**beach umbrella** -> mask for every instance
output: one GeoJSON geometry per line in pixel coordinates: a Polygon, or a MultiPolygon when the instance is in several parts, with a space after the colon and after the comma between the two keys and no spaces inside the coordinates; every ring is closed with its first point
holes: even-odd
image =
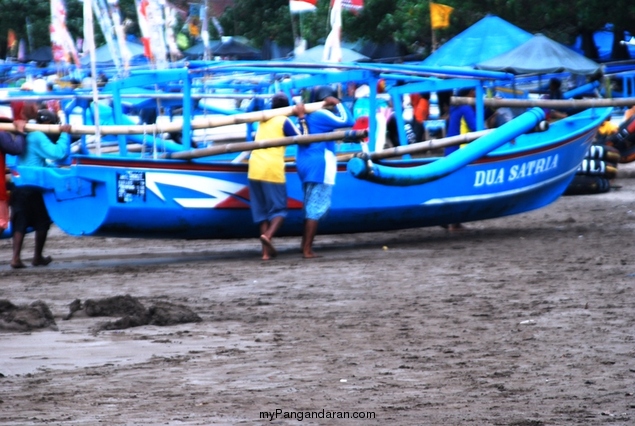
{"type": "MultiPolygon", "coordinates": [[[[203,42],[200,42],[195,44],[187,49],[183,51],[184,55],[190,58],[198,59],[202,59],[205,53],[205,46],[203,42]]],[[[209,40],[209,48],[210,52],[219,45],[220,45],[221,41],[219,40],[209,40]]]]}
{"type": "Polygon", "coordinates": [[[591,60],[569,48],[541,34],[537,34],[531,39],[508,52],[486,61],[477,64],[476,68],[487,70],[508,72],[518,74],[571,72],[575,74],[588,75],[596,73],[601,69],[601,65],[591,60]]]}
{"type": "Polygon", "coordinates": [[[263,44],[261,51],[261,59],[264,60],[278,59],[285,58],[293,51],[293,47],[289,46],[281,46],[276,42],[269,39],[266,39],[263,44]]]}
{"type": "Polygon", "coordinates": [[[216,45],[212,50],[212,56],[227,56],[236,57],[240,59],[256,59],[260,58],[260,51],[232,37],[227,40],[223,40],[220,44],[216,45]]]}
{"type": "MultiPolygon", "coordinates": [[[[103,64],[112,63],[114,62],[108,45],[103,45],[95,49],[95,53],[96,63],[103,64]]],[[[126,45],[131,55],[131,59],[133,59],[144,56],[144,48],[142,44],[126,41],[126,45]]],[[[82,65],[86,65],[90,64],[90,55],[86,55],[80,59],[82,65]]]]}
{"type": "Polygon", "coordinates": [[[472,67],[476,64],[495,57],[507,52],[532,38],[532,34],[494,15],[488,15],[445,43],[424,60],[421,65],[434,67],[439,66],[455,66],[472,67]]]}
{"type": "MultiPolygon", "coordinates": [[[[300,54],[296,54],[292,60],[292,61],[297,62],[309,62],[322,63],[323,54],[325,46],[323,45],[319,45],[312,48],[308,49],[304,52],[300,54]]],[[[362,54],[351,49],[346,48],[342,47],[341,50],[342,62],[353,62],[364,61],[369,59],[368,57],[362,54]]]]}
{"type": "Polygon", "coordinates": [[[32,61],[42,63],[49,62],[53,61],[53,55],[52,50],[50,45],[46,46],[40,47],[34,50],[27,55],[26,55],[25,59],[28,63],[32,61]]]}
{"type": "Polygon", "coordinates": [[[402,43],[391,41],[381,43],[371,42],[365,42],[358,48],[354,48],[352,49],[372,59],[390,59],[403,57],[408,55],[407,48],[402,43]]]}

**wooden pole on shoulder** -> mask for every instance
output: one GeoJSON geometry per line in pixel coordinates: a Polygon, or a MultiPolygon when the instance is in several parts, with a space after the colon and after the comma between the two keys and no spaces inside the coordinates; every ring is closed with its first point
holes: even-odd
{"type": "Polygon", "coordinates": [[[343,140],[357,141],[368,136],[367,130],[346,130],[319,134],[302,135],[261,141],[232,143],[219,146],[163,154],[160,158],[169,159],[191,159],[205,157],[227,153],[239,152],[274,147],[279,147],[297,144],[305,144],[324,141],[343,140]]]}

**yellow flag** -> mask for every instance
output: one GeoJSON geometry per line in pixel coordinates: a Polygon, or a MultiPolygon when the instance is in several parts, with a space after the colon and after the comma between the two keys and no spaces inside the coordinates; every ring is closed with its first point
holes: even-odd
{"type": "Polygon", "coordinates": [[[432,29],[441,29],[449,27],[450,21],[450,15],[454,8],[446,5],[434,3],[430,2],[430,6],[431,24],[432,29]]]}

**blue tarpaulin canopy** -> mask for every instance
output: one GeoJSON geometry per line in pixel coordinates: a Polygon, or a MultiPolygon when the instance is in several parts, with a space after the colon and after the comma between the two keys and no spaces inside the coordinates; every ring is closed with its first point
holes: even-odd
{"type": "Polygon", "coordinates": [[[472,67],[476,64],[498,56],[509,51],[530,39],[533,35],[494,15],[488,15],[445,43],[420,64],[427,66],[463,66],[472,67]]]}
{"type": "Polygon", "coordinates": [[[510,72],[517,74],[552,73],[569,72],[574,74],[587,75],[593,74],[601,70],[601,65],[577,53],[571,49],[541,34],[537,34],[529,40],[516,48],[494,58],[477,64],[476,68],[485,70],[510,72]]]}

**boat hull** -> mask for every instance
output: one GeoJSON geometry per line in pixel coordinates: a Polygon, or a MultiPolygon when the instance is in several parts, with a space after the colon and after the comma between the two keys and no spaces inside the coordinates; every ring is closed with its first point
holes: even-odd
{"type": "MultiPolygon", "coordinates": [[[[44,190],[45,203],[54,222],[67,234],[96,236],[205,239],[255,237],[259,228],[253,223],[250,211],[246,164],[165,160],[148,160],[77,156],[70,167],[62,169],[18,168],[17,184],[37,185],[44,190]]],[[[346,163],[339,164],[330,213],[320,223],[320,233],[348,233],[393,230],[481,220],[521,213],[542,207],[554,201],[566,190],[592,141],[596,130],[611,109],[601,108],[587,111],[555,125],[545,133],[524,135],[450,174],[429,182],[407,186],[389,186],[356,178],[346,170],[346,163]]],[[[287,166],[287,180],[289,213],[278,235],[300,235],[303,229],[302,186],[293,163],[287,166]]],[[[384,161],[383,165],[405,168],[422,166],[436,159],[423,159],[384,161]]]]}

